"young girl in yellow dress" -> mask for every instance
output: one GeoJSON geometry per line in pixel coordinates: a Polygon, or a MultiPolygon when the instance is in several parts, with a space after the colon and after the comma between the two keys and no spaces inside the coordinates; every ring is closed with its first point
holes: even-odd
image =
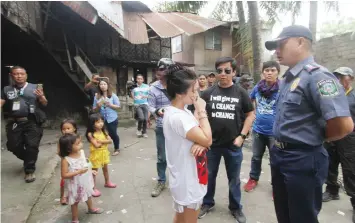
{"type": "MultiPolygon", "coordinates": [[[[104,125],[103,119],[100,114],[92,114],[89,118],[89,124],[86,132],[86,136],[90,144],[90,154],[89,159],[92,164],[92,169],[98,171],[96,170],[102,167],[105,180],[105,187],[110,188],[115,188],[116,184],[112,183],[109,179],[108,165],[110,162],[110,153],[108,149],[108,144],[112,144],[112,140],[106,131],[104,125]]],[[[96,186],[96,176],[94,176],[94,192],[93,197],[100,197],[101,193],[96,186]]]]}

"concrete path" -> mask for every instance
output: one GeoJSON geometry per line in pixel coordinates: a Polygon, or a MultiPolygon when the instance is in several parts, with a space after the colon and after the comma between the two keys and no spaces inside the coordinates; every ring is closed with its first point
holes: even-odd
{"type": "MultiPolygon", "coordinates": [[[[56,144],[58,131],[50,130],[46,130],[41,143],[40,152],[37,164],[36,181],[32,183],[28,184],[24,182],[23,162],[15,157],[13,154],[6,149],[6,139],[2,136],[1,150],[1,218],[2,222],[15,222],[17,223],[26,222],[31,210],[39,198],[40,195],[43,191],[47,183],[52,176],[54,169],[57,165],[58,161],[56,155],[56,144]]],[[[1,135],[5,136],[3,127],[1,135]]]]}
{"type": "MultiPolygon", "coordinates": [[[[80,222],[87,223],[167,223],[172,222],[173,211],[171,197],[167,189],[157,198],[153,198],[149,195],[156,179],[156,152],[154,131],[149,129],[149,139],[136,139],[135,134],[135,128],[119,129],[119,133],[121,140],[122,153],[117,157],[110,158],[113,164],[109,166],[111,180],[119,185],[117,189],[107,189],[103,187],[103,177],[101,171],[98,178],[99,188],[102,192],[102,196],[93,200],[96,205],[105,209],[103,215],[86,215],[86,204],[80,204],[80,222]]],[[[41,168],[48,169],[48,158],[55,153],[55,145],[41,148],[41,158],[38,175],[40,178],[33,184],[25,184],[22,179],[20,163],[8,154],[5,160],[2,156],[3,165],[2,176],[2,222],[21,222],[31,209],[31,205],[35,204],[26,223],[66,223],[71,218],[70,207],[59,205],[59,192],[60,170],[58,165],[52,176],[41,168]]],[[[242,202],[248,223],[272,223],[277,222],[275,216],[271,193],[269,162],[264,158],[263,171],[258,187],[251,193],[242,192],[242,202]]],[[[228,186],[223,159],[219,170],[215,201],[216,199],[216,209],[198,222],[204,223],[227,222],[235,222],[228,211],[228,186]]],[[[350,223],[352,212],[349,198],[341,192],[341,200],[324,204],[319,219],[321,223],[350,223]]],[[[251,153],[247,142],[244,151],[244,158],[241,175],[242,187],[247,180],[250,167],[251,153]]],[[[88,156],[88,146],[85,142],[86,153],[88,156]]],[[[2,151],[3,155],[10,152],[2,151]]]]}

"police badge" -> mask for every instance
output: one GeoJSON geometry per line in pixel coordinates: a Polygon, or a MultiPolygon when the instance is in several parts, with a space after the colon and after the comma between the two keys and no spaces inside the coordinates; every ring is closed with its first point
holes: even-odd
{"type": "Polygon", "coordinates": [[[12,100],[16,98],[17,96],[16,92],[14,91],[8,91],[7,94],[7,98],[10,100],[12,100]]]}

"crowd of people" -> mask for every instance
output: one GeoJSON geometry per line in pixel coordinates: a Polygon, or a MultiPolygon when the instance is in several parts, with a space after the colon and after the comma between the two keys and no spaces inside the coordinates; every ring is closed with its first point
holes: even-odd
{"type": "MultiPolygon", "coordinates": [[[[243,212],[240,176],[243,155],[242,148],[247,137],[252,137],[252,153],[250,178],[243,188],[247,193],[256,189],[260,178],[262,161],[265,150],[269,150],[274,205],[277,219],[279,223],[317,223],[322,202],[339,199],[338,166],[342,165],[346,193],[350,196],[354,211],[353,222],[355,222],[355,154],[355,134],[354,130],[355,112],[355,93],[352,87],[354,73],[349,67],[341,67],[331,73],[324,67],[315,62],[311,53],[313,39],[310,30],[302,26],[293,25],[283,29],[278,38],[265,42],[266,49],[275,50],[279,62],[267,61],[263,63],[261,79],[253,88],[250,77],[243,75],[237,79],[237,62],[231,57],[219,57],[215,63],[215,73],[197,75],[193,70],[182,66],[167,58],[162,59],[157,63],[156,80],[151,86],[145,84],[143,75],[136,75],[137,87],[131,91],[138,123],[137,136],[146,138],[150,116],[154,116],[156,123],[155,134],[157,154],[157,181],[151,193],[152,198],[159,196],[167,186],[166,169],[169,174],[169,189],[173,199],[174,223],[192,223],[206,216],[215,206],[216,180],[222,156],[226,167],[229,189],[229,203],[228,208],[238,223],[246,223],[246,217],[243,212]],[[281,64],[290,68],[279,78],[281,64]],[[327,184],[326,191],[322,193],[322,185],[327,184]]],[[[71,205],[73,223],[78,223],[78,203],[86,201],[89,214],[101,214],[103,209],[93,207],[91,197],[99,197],[101,193],[96,186],[97,171],[102,167],[106,188],[115,188],[116,184],[110,181],[108,167],[111,155],[119,155],[118,118],[117,114],[120,104],[118,97],[111,91],[108,79],[94,74],[92,80],[85,87],[92,101],[87,129],[85,136],[90,144],[90,153],[87,160],[82,149],[83,145],[74,120],[70,119],[64,120],[61,125],[62,136],[58,144],[58,154],[61,158],[61,203],[71,205]],[[110,155],[108,144],[113,144],[114,150],[110,155]]],[[[48,103],[41,85],[27,83],[27,75],[24,68],[15,66],[10,70],[15,85],[7,86],[2,92],[1,104],[8,111],[7,138],[7,148],[24,162],[25,181],[29,183],[35,180],[34,171],[43,130],[41,125],[45,117],[41,108],[48,103]]]]}

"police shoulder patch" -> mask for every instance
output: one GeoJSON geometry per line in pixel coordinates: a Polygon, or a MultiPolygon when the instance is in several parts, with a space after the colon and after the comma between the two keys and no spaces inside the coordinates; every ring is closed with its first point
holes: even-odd
{"type": "Polygon", "coordinates": [[[322,80],[317,83],[318,90],[321,96],[323,96],[330,97],[339,95],[339,91],[338,86],[334,79],[325,79],[327,80],[322,80]]]}
{"type": "Polygon", "coordinates": [[[304,66],[304,68],[307,72],[312,73],[314,71],[319,69],[320,67],[315,64],[311,63],[313,64],[308,64],[304,66]]]}

